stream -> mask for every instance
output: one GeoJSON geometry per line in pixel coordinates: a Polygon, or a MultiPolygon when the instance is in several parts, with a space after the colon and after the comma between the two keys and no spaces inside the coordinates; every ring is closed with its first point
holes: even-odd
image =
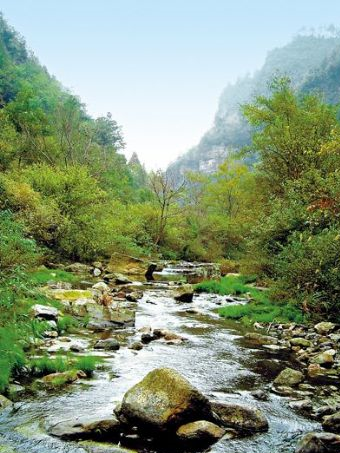
{"type": "MultiPolygon", "coordinates": [[[[0,414],[0,453],[49,453],[119,452],[123,451],[103,443],[98,450],[93,449],[94,443],[78,442],[64,442],[46,434],[46,426],[59,421],[89,415],[109,416],[128,389],[143,378],[152,369],[164,366],[174,368],[212,400],[254,405],[263,411],[269,422],[269,431],[249,437],[221,441],[211,447],[210,451],[214,453],[293,453],[299,437],[304,433],[320,429],[319,423],[298,415],[288,405],[289,399],[268,391],[269,401],[257,401],[250,392],[257,389],[268,390],[273,379],[289,362],[289,358],[262,348],[250,347],[243,338],[246,329],[238,323],[220,319],[216,313],[217,303],[222,302],[224,297],[204,294],[195,296],[193,303],[177,303],[170,297],[168,283],[156,282],[144,287],[144,296],[138,303],[136,317],[136,329],[116,330],[113,335],[123,344],[119,351],[102,353],[105,357],[107,366],[102,370],[97,371],[92,379],[73,384],[62,391],[49,393],[43,392],[15,404],[14,409],[0,414]],[[140,338],[139,329],[146,326],[167,329],[185,337],[189,341],[176,345],[170,345],[160,341],[153,341],[138,352],[123,346],[140,338]]],[[[87,331],[83,334],[90,338],[95,334],[87,331]]]]}

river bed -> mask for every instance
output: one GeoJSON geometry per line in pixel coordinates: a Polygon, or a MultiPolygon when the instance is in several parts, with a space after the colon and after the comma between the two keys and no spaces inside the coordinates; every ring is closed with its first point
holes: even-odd
{"type": "Polygon", "coordinates": [[[261,348],[250,347],[243,339],[244,327],[238,323],[225,321],[216,315],[216,309],[223,298],[211,295],[196,295],[192,303],[177,303],[170,295],[166,285],[156,283],[145,288],[143,299],[139,301],[136,316],[136,328],[113,332],[124,344],[139,339],[138,329],[148,326],[155,328],[165,328],[187,338],[186,342],[176,345],[170,345],[160,341],[155,341],[147,345],[140,351],[134,351],[124,346],[117,352],[105,353],[106,365],[105,370],[97,371],[91,380],[74,384],[61,392],[41,393],[16,404],[14,410],[3,413],[0,417],[0,453],[83,453],[88,451],[115,452],[108,444],[102,445],[98,451],[85,443],[63,442],[46,434],[46,426],[59,421],[71,419],[81,416],[95,415],[106,416],[112,414],[112,410],[131,386],[139,381],[152,369],[165,366],[176,369],[212,400],[242,403],[256,406],[264,412],[269,422],[269,431],[249,437],[221,441],[211,447],[210,452],[218,453],[293,453],[298,439],[305,432],[321,429],[318,423],[298,415],[288,405],[289,399],[269,392],[269,387],[273,379],[289,362],[289,358],[261,348]],[[268,390],[268,401],[257,401],[250,393],[257,389],[268,390]]]}

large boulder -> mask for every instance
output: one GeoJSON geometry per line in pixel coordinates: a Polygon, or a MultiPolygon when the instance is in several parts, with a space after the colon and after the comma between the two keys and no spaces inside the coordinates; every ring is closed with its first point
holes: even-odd
{"type": "Polygon", "coordinates": [[[176,433],[179,440],[186,443],[193,444],[208,445],[216,442],[223,437],[226,431],[219,426],[211,422],[204,420],[197,421],[186,424],[179,427],[176,433]]]}
{"type": "Polygon", "coordinates": [[[118,441],[120,436],[121,426],[116,417],[112,416],[105,418],[100,417],[84,418],[79,418],[69,421],[62,421],[48,428],[48,432],[53,436],[58,437],[64,440],[79,440],[84,439],[103,440],[118,441]]]}
{"type": "Polygon", "coordinates": [[[116,411],[118,418],[126,423],[154,431],[161,431],[176,430],[179,426],[194,421],[212,418],[211,407],[208,399],[204,396],[183,377],[175,370],[168,368],[160,368],[152,371],[141,381],[125,393],[121,406],[116,411]]]}
{"type": "Polygon", "coordinates": [[[245,433],[263,432],[268,430],[269,425],[267,419],[259,409],[253,407],[230,403],[231,404],[225,403],[212,402],[211,406],[214,413],[225,427],[232,428],[245,433]]]}
{"type": "Polygon", "coordinates": [[[312,432],[304,436],[299,443],[295,453],[339,453],[340,449],[340,436],[335,434],[326,432],[316,433],[312,432]]]}
{"type": "Polygon", "coordinates": [[[192,285],[186,284],[182,286],[178,287],[174,293],[174,297],[176,301],[181,302],[192,302],[194,293],[194,289],[193,289],[192,285]]]}
{"type": "Polygon", "coordinates": [[[292,386],[297,385],[303,381],[304,377],[303,373],[297,370],[295,370],[291,368],[286,368],[282,371],[281,371],[274,381],[274,384],[278,386],[292,386]]]}
{"type": "MultiPolygon", "coordinates": [[[[340,434],[340,412],[336,412],[336,413],[326,416],[323,418],[322,425],[323,429],[330,432],[340,434]]],[[[339,446],[339,452],[340,450],[340,444],[339,446]]]]}

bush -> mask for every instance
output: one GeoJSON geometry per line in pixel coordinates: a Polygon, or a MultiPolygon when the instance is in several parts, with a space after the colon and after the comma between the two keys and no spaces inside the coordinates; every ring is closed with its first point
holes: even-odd
{"type": "Polygon", "coordinates": [[[328,314],[340,315],[340,229],[336,228],[322,230],[319,234],[312,234],[308,232],[301,233],[295,232],[292,234],[287,245],[278,256],[276,266],[276,274],[278,279],[277,286],[287,291],[303,304],[304,308],[311,311],[317,315],[328,314]]]}

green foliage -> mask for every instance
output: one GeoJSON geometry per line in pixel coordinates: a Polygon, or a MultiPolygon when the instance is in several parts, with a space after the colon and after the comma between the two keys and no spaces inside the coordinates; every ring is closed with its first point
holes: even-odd
{"type": "Polygon", "coordinates": [[[271,293],[267,291],[257,289],[248,285],[256,280],[256,276],[241,276],[228,276],[223,278],[218,281],[211,280],[202,282],[196,286],[196,291],[201,292],[205,292],[223,295],[227,295],[244,296],[249,299],[249,302],[242,304],[229,304],[219,309],[219,314],[223,317],[230,319],[239,320],[247,324],[251,324],[255,322],[267,323],[274,322],[291,322],[302,323],[305,319],[301,311],[293,303],[271,301],[270,297],[271,293]]]}
{"type": "Polygon", "coordinates": [[[219,309],[219,314],[223,317],[229,319],[240,320],[246,324],[251,324],[255,322],[264,323],[269,323],[273,322],[286,323],[290,322],[299,323],[304,323],[305,318],[300,310],[295,305],[284,303],[270,303],[267,299],[263,299],[260,301],[250,302],[246,304],[233,305],[225,306],[219,309]]]}
{"type": "Polygon", "coordinates": [[[43,355],[43,357],[32,359],[30,361],[30,365],[37,376],[44,376],[49,374],[58,373],[62,373],[67,371],[78,370],[84,371],[87,375],[91,375],[101,361],[98,357],[90,356],[83,356],[76,358],[72,356],[56,356],[54,359],[43,355]]]}
{"type": "Polygon", "coordinates": [[[53,269],[53,270],[43,267],[36,270],[28,273],[28,277],[32,284],[42,286],[50,282],[60,282],[75,283],[79,281],[79,277],[69,272],[63,270],[57,269],[53,269]]]}
{"type": "Polygon", "coordinates": [[[59,334],[65,333],[68,332],[72,332],[78,329],[79,327],[79,321],[73,317],[68,315],[67,315],[58,319],[57,324],[57,326],[59,334]]]}
{"type": "Polygon", "coordinates": [[[240,295],[249,293],[252,297],[256,297],[261,298],[264,294],[264,292],[251,287],[246,284],[252,283],[256,280],[256,276],[245,276],[241,275],[239,276],[228,276],[224,277],[217,281],[215,280],[210,280],[204,281],[196,285],[195,289],[199,292],[205,292],[223,295],[240,295]]]}

